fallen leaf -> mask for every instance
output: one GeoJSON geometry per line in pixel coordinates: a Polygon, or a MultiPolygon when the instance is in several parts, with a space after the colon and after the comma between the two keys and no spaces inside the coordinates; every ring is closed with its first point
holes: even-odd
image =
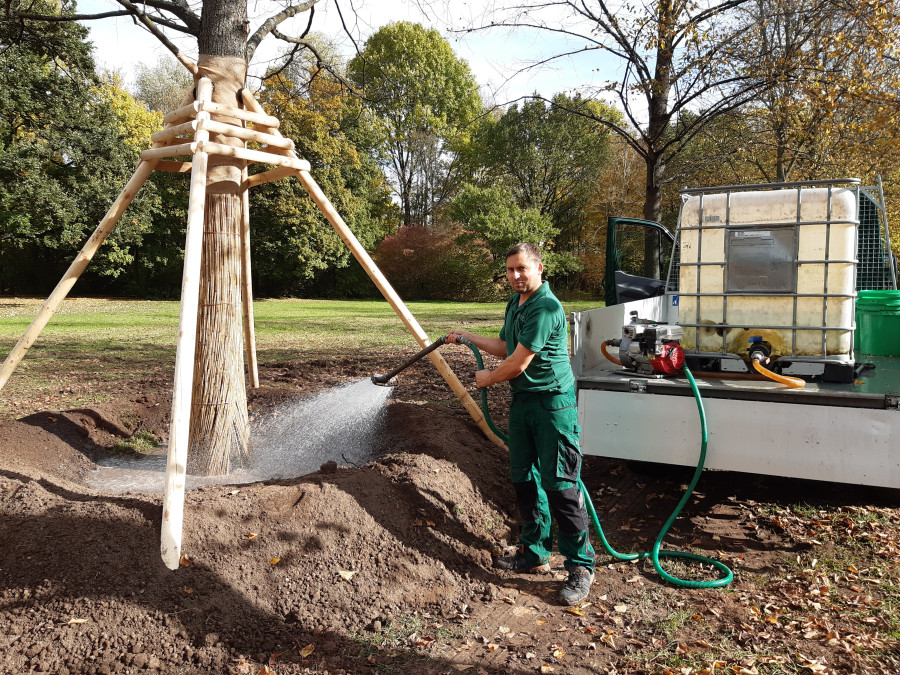
{"type": "Polygon", "coordinates": [[[543,673],[549,673],[554,671],[553,667],[550,665],[546,664],[542,664],[540,667],[540,672],[543,673]]]}
{"type": "Polygon", "coordinates": [[[566,654],[565,650],[561,648],[557,648],[559,649],[554,650],[552,654],[557,660],[561,660],[566,654]]]}
{"type": "Polygon", "coordinates": [[[184,592],[189,595],[194,593],[194,589],[192,588],[186,588],[185,587],[184,592]]]}
{"type": "Polygon", "coordinates": [[[641,581],[641,577],[637,575],[636,575],[626,579],[626,583],[637,583],[637,582],[641,581]]]}
{"type": "Polygon", "coordinates": [[[68,621],[68,625],[78,624],[82,624],[87,622],[89,620],[85,619],[79,619],[73,618],[68,621]]]}
{"type": "Polygon", "coordinates": [[[536,624],[539,625],[544,625],[547,623],[548,619],[544,618],[539,618],[536,620],[536,624]]]}
{"type": "Polygon", "coordinates": [[[271,565],[275,565],[279,563],[281,559],[278,557],[271,557],[269,561],[271,565]]]}
{"type": "Polygon", "coordinates": [[[339,570],[338,573],[345,581],[350,581],[357,571],[339,570]]]}
{"type": "Polygon", "coordinates": [[[581,609],[577,607],[566,607],[565,611],[576,616],[584,616],[585,612],[581,609]]]}
{"type": "Polygon", "coordinates": [[[619,604],[614,606],[614,610],[619,613],[623,613],[627,612],[628,607],[624,604],[619,604]]]}
{"type": "Polygon", "coordinates": [[[263,665],[261,669],[257,673],[257,675],[277,675],[275,671],[266,665],[263,665]]]}
{"type": "Polygon", "coordinates": [[[604,634],[600,639],[602,643],[603,642],[607,644],[613,649],[617,649],[613,636],[608,634],[604,634]]]}
{"type": "Polygon", "coordinates": [[[314,644],[309,644],[300,651],[301,658],[306,658],[314,652],[315,648],[314,644]]]}
{"type": "Polygon", "coordinates": [[[248,539],[255,539],[258,535],[255,533],[249,533],[246,535],[248,539]]]}
{"type": "Polygon", "coordinates": [[[189,559],[186,555],[182,555],[179,560],[180,565],[185,566],[190,566],[191,563],[189,559]]]}

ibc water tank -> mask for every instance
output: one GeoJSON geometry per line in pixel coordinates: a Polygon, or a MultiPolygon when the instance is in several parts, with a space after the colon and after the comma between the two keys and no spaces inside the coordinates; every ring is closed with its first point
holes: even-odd
{"type": "Polygon", "coordinates": [[[690,351],[731,354],[747,358],[749,342],[758,338],[771,345],[773,358],[786,356],[849,362],[852,348],[858,218],[856,189],[843,187],[800,187],[789,189],[713,192],[685,190],[679,222],[680,254],[679,293],[679,321],[684,327],[683,346],[690,351]]]}

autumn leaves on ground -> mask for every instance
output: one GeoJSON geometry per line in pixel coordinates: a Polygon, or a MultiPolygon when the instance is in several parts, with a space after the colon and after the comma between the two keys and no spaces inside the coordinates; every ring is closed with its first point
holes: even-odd
{"type": "MultiPolygon", "coordinates": [[[[172,573],[159,558],[160,495],[110,494],[84,487],[95,462],[135,445],[133,438],[166,438],[171,379],[166,369],[136,377],[104,355],[105,378],[66,381],[17,398],[18,406],[0,427],[0,671],[55,673],[532,673],[900,673],[897,543],[897,492],[721,473],[706,473],[664,545],[715,557],[733,568],[736,581],[724,590],[686,590],[663,583],[648,562],[615,562],[599,547],[597,580],[588,603],[575,609],[559,606],[560,559],[551,578],[495,572],[491,567],[491,550],[512,542],[516,504],[505,475],[505,454],[486,440],[428,362],[406,372],[385,409],[371,463],[346,467],[340,457],[312,475],[245,485],[217,485],[187,492],[183,566],[172,573]],[[106,399],[74,406],[55,405],[60,388],[67,396],[106,399]]],[[[612,544],[623,551],[648,549],[690,476],[689,470],[646,473],[612,460],[588,458],[584,476],[612,544]]],[[[306,355],[290,361],[262,362],[262,387],[250,396],[255,425],[269,418],[290,402],[391,368],[413,352],[398,349],[306,355]]],[[[442,352],[464,381],[472,379],[471,355],[449,349],[442,352]]],[[[680,577],[710,578],[714,572],[667,561],[666,567],[680,577]]],[[[493,417],[503,427],[506,402],[498,390],[491,401],[493,417]]]]}

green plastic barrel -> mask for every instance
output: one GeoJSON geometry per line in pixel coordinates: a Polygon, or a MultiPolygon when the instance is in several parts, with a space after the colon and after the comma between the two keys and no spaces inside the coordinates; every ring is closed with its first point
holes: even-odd
{"type": "Polygon", "coordinates": [[[865,290],[859,292],[856,301],[856,321],[857,325],[854,344],[854,349],[864,354],[875,355],[900,356],[900,290],[865,290]]]}

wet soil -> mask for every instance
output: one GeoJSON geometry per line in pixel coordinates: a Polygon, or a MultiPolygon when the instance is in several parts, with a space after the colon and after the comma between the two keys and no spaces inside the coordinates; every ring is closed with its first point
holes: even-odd
{"type": "MultiPolygon", "coordinates": [[[[737,575],[729,589],[686,590],[664,583],[647,561],[617,562],[599,549],[597,575],[588,606],[565,609],[556,598],[564,574],[559,557],[549,578],[512,574],[492,569],[492,554],[515,541],[516,503],[506,476],[506,452],[486,439],[431,366],[425,362],[404,374],[389,403],[370,463],[345,467],[340,456],[311,475],[252,484],[206,486],[187,492],[182,566],[170,572],[159,556],[160,494],[108,494],[86,487],[86,477],[119,441],[142,429],[166,440],[170,402],[169,379],[136,381],[103,404],[69,410],[48,410],[48,400],[18,402],[25,415],[0,425],[0,673],[166,673],[618,673],[719,672],[791,672],[889,672],[859,659],[857,645],[843,646],[847,635],[865,633],[849,616],[828,627],[840,637],[833,644],[821,630],[783,629],[783,613],[768,621],[765,598],[777,596],[801,623],[818,615],[813,591],[786,599],[786,584],[816,544],[770,525],[760,505],[804,502],[864,505],[895,498],[860,489],[743,475],[706,474],[665,543],[668,548],[688,548],[725,561],[737,575]]],[[[626,550],[647,550],[690,477],[689,470],[633,466],[604,458],[586,458],[584,476],[612,544],[626,550]]],[[[282,404],[396,366],[400,354],[311,357],[261,365],[262,386],[249,394],[255,421],[274,415],[282,404]]],[[[444,354],[464,382],[474,370],[464,354],[444,354]]],[[[499,427],[505,426],[506,395],[492,391],[492,414],[499,427]]],[[[897,647],[874,627],[869,632],[883,637],[869,652],[881,654],[897,647]]],[[[714,579],[716,573],[675,567],[680,573],[714,579]]],[[[835,580],[831,593],[853,593],[835,580]]],[[[885,601],[876,588],[868,603],[885,601]]]]}

